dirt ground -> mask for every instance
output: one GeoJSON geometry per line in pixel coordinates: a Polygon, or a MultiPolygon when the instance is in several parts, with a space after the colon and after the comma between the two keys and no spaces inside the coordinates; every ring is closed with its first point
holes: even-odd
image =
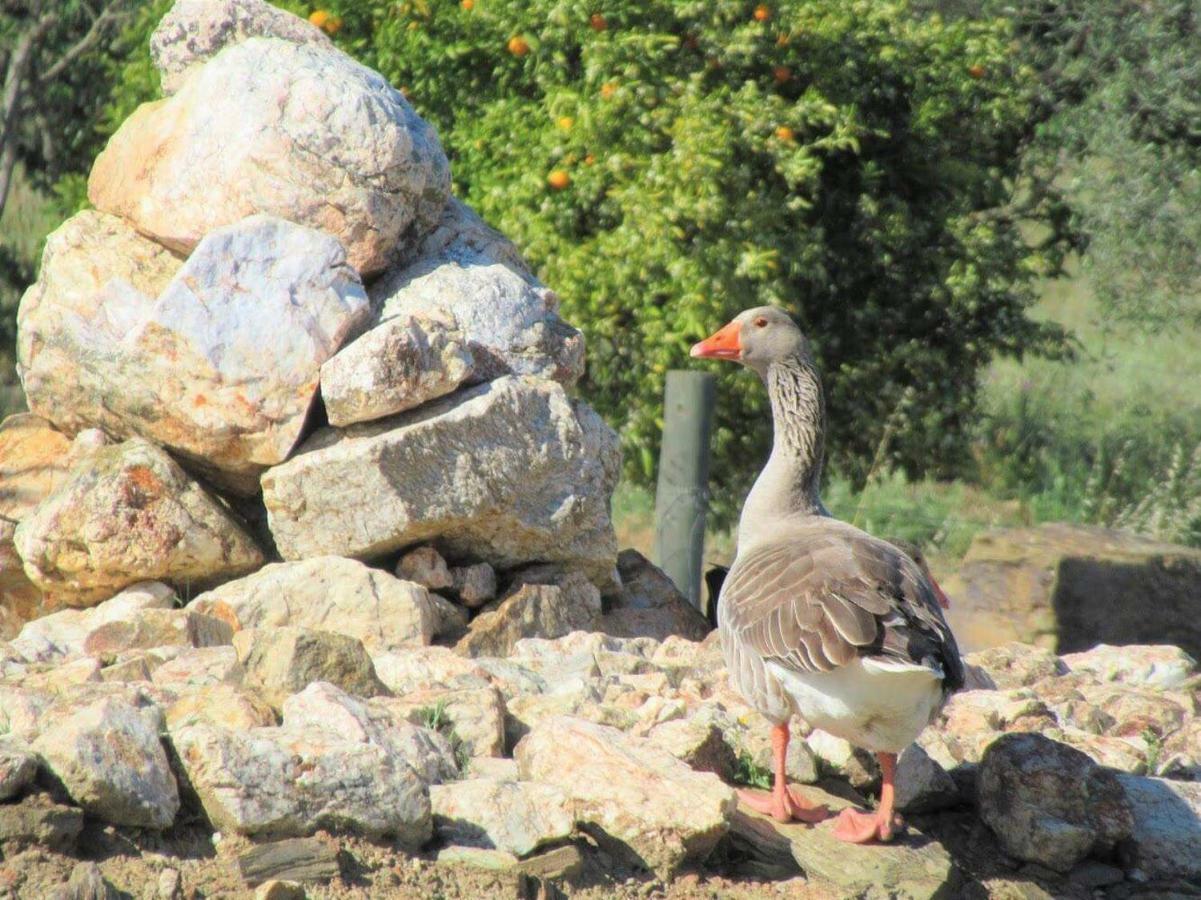
{"type": "MultiPolygon", "coordinates": [[[[384,843],[322,833],[318,838],[337,847],[341,876],[325,883],[306,885],[307,897],[334,900],[377,898],[444,898],[448,900],[580,898],[586,900],[738,900],[742,898],[780,898],[784,900],[830,900],[852,896],[876,900],[900,895],[884,888],[851,894],[795,876],[772,881],[751,861],[733,858],[719,850],[704,868],[682,874],[665,884],[650,873],[635,871],[584,837],[577,843],[584,855],[584,868],[568,880],[542,880],[514,873],[438,863],[434,851],[414,855],[384,843]]],[[[148,900],[178,898],[249,898],[255,890],[242,880],[236,861],[253,844],[242,838],[213,839],[203,824],[193,819],[160,835],[87,823],[72,856],[39,847],[17,848],[6,845],[0,867],[0,898],[18,900],[50,899],[82,859],[97,862],[106,880],[124,896],[148,900]],[[176,880],[168,870],[176,870],[182,890],[176,894],[164,893],[159,884],[176,880]]],[[[997,854],[994,843],[970,811],[940,814],[914,823],[945,843],[965,877],[932,895],[946,898],[1020,900],[1103,900],[1201,898],[1201,886],[1122,882],[1102,887],[1073,882],[1034,866],[1017,867],[997,854]]]]}

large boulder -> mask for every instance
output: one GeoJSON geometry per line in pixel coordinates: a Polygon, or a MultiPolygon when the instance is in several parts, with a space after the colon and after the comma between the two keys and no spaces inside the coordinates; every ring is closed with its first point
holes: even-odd
{"type": "MultiPolygon", "coordinates": [[[[169,98],[140,106],[120,127],[96,161],[89,180],[89,198],[97,209],[125,217],[141,232],[180,252],[188,253],[208,232],[257,213],[266,213],[323,230],[342,242],[352,266],[365,276],[383,270],[412,233],[422,234],[438,221],[449,195],[449,166],[435,133],[383,77],[323,43],[296,43],[276,37],[253,37],[226,47],[186,79],[169,98]]],[[[168,51],[160,40],[159,58],[168,51]]]]}
{"type": "Polygon", "coordinates": [[[582,334],[558,317],[558,297],[531,274],[512,245],[463,204],[453,199],[444,209],[440,223],[404,261],[388,271],[372,286],[371,295],[381,321],[414,315],[454,318],[474,358],[474,380],[488,380],[504,374],[536,375],[572,385],[584,372],[584,342],[582,334]]]}
{"type": "Polygon", "coordinates": [[[208,234],[182,267],[164,250],[152,251],[128,227],[96,212],[84,212],[70,220],[49,238],[39,283],[29,290],[20,308],[20,370],[32,409],[70,432],[93,425],[119,436],[139,435],[174,450],[234,491],[254,494],[262,469],[286,458],[300,436],[319,381],[320,367],[369,316],[368,299],[338,240],[316,230],[266,216],[254,216],[208,234]],[[130,276],[131,257],[149,271],[137,282],[130,276]],[[99,243],[101,250],[94,262],[88,258],[99,243]]]}
{"type": "Polygon", "coordinates": [[[1134,819],[1129,842],[1134,865],[1150,878],[1175,878],[1201,880],[1201,805],[1201,783],[1173,781],[1127,775],[1117,775],[1134,819]]]}
{"type": "Polygon", "coordinates": [[[336,427],[381,418],[410,409],[455,390],[473,372],[473,358],[459,334],[448,321],[413,315],[393,317],[376,326],[325,363],[321,370],[321,391],[329,422],[336,427]]]}
{"type": "Polygon", "coordinates": [[[179,809],[178,789],[155,725],[144,712],[118,698],[105,698],[60,711],[44,724],[31,748],[41,755],[47,767],[63,784],[72,798],[90,814],[112,824],[161,829],[170,825],[179,809]]]}
{"type": "Polygon", "coordinates": [[[150,40],[151,57],[160,74],[163,93],[169,95],[175,93],[187,77],[224,48],[252,37],[276,37],[296,43],[307,43],[329,48],[329,37],[318,27],[263,0],[177,0],[159,23],[150,40]]]}
{"type": "Polygon", "coordinates": [[[405,760],[381,744],[333,736],[329,732],[270,727],[236,731],[207,724],[193,724],[172,731],[171,739],[182,769],[212,825],[223,832],[280,837],[307,836],[321,828],[349,830],[369,837],[392,836],[411,849],[421,846],[432,834],[428,790],[424,781],[405,760]]]}
{"type": "Polygon", "coordinates": [[[0,517],[17,523],[26,516],[65,480],[74,461],[71,454],[71,439],[55,429],[48,421],[28,413],[10,415],[0,423],[0,517]]]}
{"type": "Polygon", "coordinates": [[[561,788],[575,802],[577,819],[598,839],[625,850],[639,862],[666,878],[690,860],[699,861],[707,857],[727,830],[736,804],[734,792],[713,774],[694,772],[688,765],[649,741],[626,735],[616,729],[571,717],[553,716],[537,724],[516,748],[515,754],[523,780],[543,781],[561,788]]]}
{"type": "Polygon", "coordinates": [[[981,647],[1012,640],[1036,644],[1061,652],[1084,650],[1097,644],[1174,644],[1196,657],[1201,655],[1201,621],[1195,612],[1201,600],[1201,551],[1106,529],[1052,523],[1031,528],[990,531],[975,538],[958,572],[943,585],[955,600],[949,615],[964,648],[981,647]]]}
{"type": "Polygon", "coordinates": [[[981,762],[978,780],[979,813],[996,835],[1002,848],[1012,856],[1065,872],[1091,854],[1108,852],[1120,841],[1130,837],[1133,825],[1129,802],[1115,773],[1100,767],[1080,751],[1035,733],[1014,733],[999,738],[986,751],[981,762]]]}
{"type": "Polygon", "coordinates": [[[616,543],[609,512],[609,499],[618,475],[619,457],[616,435],[587,404],[570,399],[560,384],[530,378],[504,377],[391,419],[319,432],[303,444],[295,457],[265,473],[262,483],[271,531],[279,551],[287,560],[334,554],[362,558],[376,557],[430,539],[451,555],[486,560],[504,569],[532,560],[559,562],[581,570],[598,585],[609,586],[614,574],[616,543]]]}
{"type": "Polygon", "coordinates": [[[198,596],[188,607],[194,611],[227,619],[235,628],[267,628],[293,626],[328,631],[357,638],[370,653],[428,644],[435,631],[435,613],[429,592],[420,585],[395,578],[387,572],[369,567],[359,561],[322,555],[313,559],[269,565],[251,575],[230,582],[198,596]]]}
{"type": "Polygon", "coordinates": [[[135,439],[96,451],[17,528],[14,541],[31,581],[58,601],[71,606],[89,606],[140,580],[162,580],[183,587],[204,586],[254,570],[263,564],[263,554],[223,505],[196,483],[164,451],[144,440],[135,439]]]}

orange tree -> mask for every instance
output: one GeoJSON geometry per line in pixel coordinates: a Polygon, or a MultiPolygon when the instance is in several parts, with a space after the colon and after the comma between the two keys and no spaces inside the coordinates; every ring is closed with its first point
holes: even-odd
{"type": "MultiPolygon", "coordinates": [[[[453,160],[456,191],[517,244],[562,298],[565,315],[587,332],[589,371],[581,389],[622,434],[628,474],[646,481],[654,472],[665,371],[689,365],[687,347],[745,307],[773,303],[793,312],[812,336],[827,378],[834,466],[860,478],[877,459],[918,473],[954,474],[964,461],[981,368],[998,353],[1057,352],[1063,335],[1027,317],[1033,279],[1057,263],[1054,251],[1029,245],[1023,220],[1048,215],[1040,196],[1015,184],[1019,155],[1033,126],[1033,76],[1014,61],[1007,26],[997,20],[949,22],[882,0],[780,0],[768,3],[715,0],[328,0],[319,11],[341,21],[335,39],[344,50],[384,73],[437,128],[453,160]]],[[[713,480],[719,501],[729,510],[756,469],[771,431],[763,393],[728,368],[722,370],[713,480]]],[[[305,16],[319,8],[287,3],[305,16]]]]}

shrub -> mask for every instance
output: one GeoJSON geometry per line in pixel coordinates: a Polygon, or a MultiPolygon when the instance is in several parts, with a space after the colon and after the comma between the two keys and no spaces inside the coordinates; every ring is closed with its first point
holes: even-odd
{"type": "MultiPolygon", "coordinates": [[[[565,315],[587,332],[590,368],[581,389],[623,436],[628,474],[645,483],[654,473],[665,371],[690,365],[687,348],[745,307],[773,303],[793,312],[813,338],[826,376],[832,418],[830,452],[837,468],[861,478],[874,459],[912,474],[952,475],[962,463],[975,410],[977,373],[998,353],[1051,352],[1063,347],[1060,331],[1027,318],[1034,277],[1059,260],[1027,245],[1013,198],[1018,155],[1033,119],[1033,77],[1013,61],[1005,23],[917,17],[901,2],[786,0],[771,3],[658,0],[330,0],[320,8],[342,20],[335,39],[346,50],[386,75],[437,128],[453,160],[456,191],[517,244],[562,298],[565,315]]],[[[727,366],[721,369],[713,486],[727,511],[741,495],[771,436],[764,394],[727,366]]],[[[120,93],[113,109],[125,112],[147,92],[136,84],[120,93]]]]}

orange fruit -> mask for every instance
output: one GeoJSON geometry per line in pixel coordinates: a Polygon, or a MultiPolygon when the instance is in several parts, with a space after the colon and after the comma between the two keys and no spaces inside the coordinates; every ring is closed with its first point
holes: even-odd
{"type": "Polygon", "coordinates": [[[590,17],[589,23],[591,28],[595,31],[601,32],[607,30],[607,21],[604,16],[598,13],[594,13],[590,17]]]}
{"type": "Polygon", "coordinates": [[[587,165],[591,166],[595,163],[596,159],[593,153],[588,153],[584,158],[583,162],[587,165]]]}
{"type": "Polygon", "coordinates": [[[330,17],[328,11],[321,9],[316,9],[309,15],[308,19],[310,23],[320,28],[324,28],[326,22],[330,17]]]}
{"type": "Polygon", "coordinates": [[[521,35],[514,35],[508,42],[507,47],[510,53],[519,57],[523,57],[529,53],[531,48],[527,41],[521,35]]]}
{"type": "Polygon", "coordinates": [[[561,116],[556,121],[556,125],[561,129],[566,131],[571,129],[574,124],[574,119],[570,116],[561,116]]]}
{"type": "Polygon", "coordinates": [[[977,63],[970,66],[968,70],[969,75],[974,79],[980,79],[985,75],[986,71],[983,65],[977,63]]]}
{"type": "Polygon", "coordinates": [[[771,9],[765,4],[759,4],[754,11],[753,16],[756,21],[765,22],[771,18],[771,9]]]}
{"type": "Polygon", "coordinates": [[[792,79],[792,70],[788,66],[773,66],[773,77],[777,84],[783,84],[792,79]]]}
{"type": "Polygon", "coordinates": [[[461,6],[464,10],[469,11],[473,9],[474,5],[474,0],[461,0],[461,6]]]}
{"type": "Polygon", "coordinates": [[[775,136],[782,141],[790,142],[794,140],[794,133],[792,129],[786,126],[779,126],[775,131],[775,136]]]}
{"type": "Polygon", "coordinates": [[[570,183],[570,176],[566,171],[558,169],[551,172],[547,177],[547,182],[550,187],[555,190],[562,190],[568,187],[570,183]]]}
{"type": "Polygon", "coordinates": [[[609,99],[613,97],[616,92],[617,88],[615,84],[611,82],[601,85],[600,92],[602,98],[609,99]]]}

